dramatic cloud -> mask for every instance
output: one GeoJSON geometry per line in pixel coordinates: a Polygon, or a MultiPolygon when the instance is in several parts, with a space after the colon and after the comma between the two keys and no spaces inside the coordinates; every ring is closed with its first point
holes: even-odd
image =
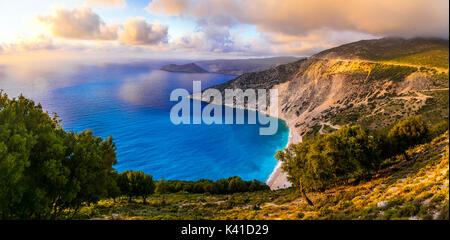
{"type": "Polygon", "coordinates": [[[68,39],[98,40],[113,40],[117,39],[118,26],[107,26],[96,13],[92,12],[92,10],[88,8],[80,8],[78,9],[69,10],[63,9],[56,9],[51,15],[43,16],[39,16],[38,20],[47,25],[53,35],[57,37],[68,39]]]}
{"type": "Polygon", "coordinates": [[[383,36],[401,36],[405,37],[418,36],[431,36],[448,37],[448,28],[449,4],[448,0],[367,0],[363,1],[359,0],[286,0],[282,1],[274,0],[263,0],[259,1],[249,0],[232,1],[220,0],[155,0],[148,5],[147,10],[154,13],[192,17],[200,21],[211,21],[217,24],[229,25],[235,22],[254,25],[264,32],[270,32],[301,36],[306,35],[313,30],[328,29],[335,31],[351,31],[383,36]]]}
{"type": "MultiPolygon", "coordinates": [[[[5,25],[7,29],[0,46],[0,53],[7,62],[6,55],[11,56],[13,52],[24,52],[29,51],[39,59],[39,51],[51,52],[59,57],[68,52],[85,56],[92,53],[104,52],[105,56],[132,55],[138,54],[149,56],[163,55],[176,57],[185,56],[197,57],[201,56],[216,57],[228,55],[248,56],[299,55],[311,55],[328,48],[355,41],[389,36],[412,37],[418,36],[448,38],[449,0],[443,0],[254,0],[151,0],[146,9],[150,14],[139,12],[140,17],[135,17],[140,9],[135,9],[135,3],[127,5],[127,0],[76,0],[75,6],[84,6],[72,9],[57,8],[48,13],[43,13],[29,22],[22,33],[17,33],[28,38],[10,38],[16,27],[5,25]],[[117,9],[102,9],[102,17],[90,8],[117,7],[117,9]]],[[[7,23],[11,16],[1,15],[7,23]]],[[[58,6],[49,3],[53,8],[58,6]]],[[[24,16],[17,16],[17,20],[24,16]]]]}
{"type": "Polygon", "coordinates": [[[138,17],[134,18],[128,18],[125,23],[123,27],[123,31],[119,35],[119,42],[128,45],[156,45],[160,43],[166,43],[168,36],[168,27],[163,25],[147,23],[143,18],[138,17]]]}
{"type": "Polygon", "coordinates": [[[239,50],[236,46],[252,48],[266,48],[266,53],[309,55],[330,47],[358,40],[389,36],[410,37],[422,36],[427,37],[441,37],[448,38],[449,30],[448,31],[449,4],[448,0],[345,0],[258,0],[154,0],[146,8],[149,13],[194,19],[203,33],[179,39],[180,46],[194,47],[196,45],[216,51],[221,48],[223,52],[239,50]],[[230,38],[229,30],[236,26],[244,26],[255,26],[267,43],[265,47],[260,41],[258,46],[252,46],[251,41],[247,44],[237,43],[236,39],[230,38]]]}

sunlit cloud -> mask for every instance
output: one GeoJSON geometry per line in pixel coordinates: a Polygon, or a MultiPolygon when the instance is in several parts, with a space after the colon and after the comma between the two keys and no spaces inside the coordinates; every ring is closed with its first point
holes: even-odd
{"type": "Polygon", "coordinates": [[[157,24],[153,24],[146,22],[144,18],[138,17],[133,18],[128,18],[125,23],[122,30],[119,35],[119,42],[128,45],[155,45],[161,43],[167,43],[168,37],[168,26],[157,24]]]}
{"type": "Polygon", "coordinates": [[[104,23],[100,17],[89,8],[85,7],[71,10],[63,9],[56,9],[52,14],[43,16],[38,16],[38,20],[48,26],[52,34],[57,37],[68,39],[104,40],[113,40],[117,39],[118,26],[109,26],[104,23]]]}
{"type": "MultiPolygon", "coordinates": [[[[149,13],[167,16],[175,16],[187,19],[195,19],[204,34],[204,38],[214,41],[218,37],[222,36],[222,43],[228,39],[227,30],[235,26],[244,25],[255,26],[269,44],[268,52],[282,54],[302,54],[309,55],[317,51],[344,43],[357,40],[390,36],[411,37],[421,36],[428,37],[441,37],[448,38],[448,8],[449,2],[445,0],[400,0],[396,1],[384,0],[368,0],[364,1],[356,0],[286,0],[282,1],[274,0],[238,0],[234,1],[218,0],[155,0],[150,2],[146,9],[149,13]],[[208,26],[216,30],[214,34],[210,33],[208,26]]],[[[179,41],[192,48],[194,42],[198,42],[198,38],[187,37],[179,41]]]]}
{"type": "MultiPolygon", "coordinates": [[[[154,0],[137,7],[136,2],[123,0],[66,0],[54,5],[54,1],[42,2],[48,6],[35,11],[29,9],[16,19],[16,25],[2,25],[5,30],[0,41],[0,56],[7,54],[30,52],[46,51],[46,56],[62,56],[64,52],[70,56],[86,54],[109,55],[114,56],[139,53],[145,56],[214,56],[218,57],[237,56],[264,56],[287,55],[308,56],[328,48],[355,41],[389,36],[412,37],[420,36],[448,38],[448,4],[448,0],[399,0],[395,1],[383,0],[280,0],[154,0]]],[[[0,8],[0,20],[4,21],[14,18],[16,14],[5,15],[0,8]]],[[[9,9],[20,9],[23,4],[19,3],[9,9]]],[[[37,4],[29,7],[36,8],[37,4]]]]}
{"type": "Polygon", "coordinates": [[[305,35],[314,30],[326,28],[336,31],[356,31],[371,34],[387,36],[391,35],[408,37],[415,36],[433,36],[448,37],[448,0],[399,0],[395,1],[385,0],[317,0],[313,1],[307,0],[263,0],[259,1],[249,0],[232,1],[218,0],[155,0],[149,3],[147,10],[152,13],[184,16],[191,17],[201,20],[207,20],[228,25],[233,22],[255,25],[263,31],[267,31],[295,35],[305,35]]]}

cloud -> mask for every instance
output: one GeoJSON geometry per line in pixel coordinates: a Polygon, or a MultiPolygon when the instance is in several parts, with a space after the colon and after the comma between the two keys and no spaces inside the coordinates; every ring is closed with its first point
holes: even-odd
{"type": "Polygon", "coordinates": [[[21,52],[39,50],[45,49],[48,50],[56,49],[59,47],[54,44],[54,43],[52,38],[48,36],[44,35],[39,35],[39,36],[32,38],[27,38],[21,37],[17,38],[14,42],[10,43],[1,43],[0,46],[0,53],[3,48],[3,52],[9,53],[12,52],[21,52]]]}
{"type": "Polygon", "coordinates": [[[233,53],[244,52],[248,53],[253,52],[250,45],[246,45],[242,42],[236,37],[231,35],[227,28],[221,27],[207,26],[206,29],[202,29],[201,31],[194,33],[190,33],[176,39],[173,44],[173,48],[176,50],[182,49],[187,50],[208,52],[221,53],[233,53]]]}
{"type": "Polygon", "coordinates": [[[122,8],[127,6],[126,1],[124,0],[86,0],[86,4],[90,6],[109,6],[118,7],[122,7],[122,8]]]}
{"type": "Polygon", "coordinates": [[[286,0],[282,1],[274,0],[261,0],[256,3],[252,0],[237,0],[233,1],[219,0],[155,0],[148,5],[147,10],[153,13],[192,17],[200,21],[204,19],[218,23],[221,21],[228,25],[233,22],[255,25],[263,32],[269,32],[300,36],[306,35],[310,32],[320,29],[327,29],[335,31],[351,31],[383,36],[401,36],[405,37],[420,36],[429,36],[448,37],[448,28],[449,4],[448,0],[367,0],[363,1],[357,0],[286,0]]]}
{"type": "MultiPolygon", "coordinates": [[[[64,9],[56,9],[52,14],[44,16],[39,16],[37,19],[48,27],[51,33],[54,37],[72,40],[102,40],[117,41],[126,45],[140,45],[142,46],[155,45],[168,42],[168,26],[159,24],[153,24],[146,22],[144,18],[138,17],[128,18],[123,25],[118,25],[110,26],[104,23],[100,16],[93,12],[90,8],[84,7],[70,10],[64,9]]],[[[105,2],[105,0],[100,1],[105,2]]]]}
{"type": "Polygon", "coordinates": [[[295,54],[308,56],[333,47],[347,43],[357,41],[363,39],[372,39],[377,38],[377,36],[368,34],[360,33],[352,31],[335,31],[322,29],[309,32],[307,35],[301,36],[288,35],[280,33],[267,33],[264,37],[270,44],[273,53],[280,54],[295,54]]]}
{"type": "Polygon", "coordinates": [[[84,7],[82,8],[77,8],[72,10],[62,9],[57,9],[50,15],[42,16],[38,16],[38,20],[46,25],[49,29],[53,36],[66,39],[100,40],[113,40],[117,39],[118,26],[109,26],[104,23],[100,17],[89,8],[84,7]]]}
{"type": "Polygon", "coordinates": [[[200,32],[194,36],[189,35],[177,40],[181,47],[199,48],[222,52],[232,52],[248,49],[258,52],[265,47],[266,54],[287,54],[310,55],[322,50],[342,44],[363,39],[368,39],[388,36],[409,37],[421,36],[426,37],[441,37],[448,38],[449,32],[449,4],[448,0],[353,0],[261,0],[257,1],[251,0],[153,0],[146,8],[150,13],[162,15],[177,16],[183,18],[194,19],[198,24],[200,32]],[[237,38],[230,36],[229,31],[235,26],[254,26],[266,42],[260,41],[250,41],[244,42],[237,38]]]}
{"type": "Polygon", "coordinates": [[[168,39],[168,26],[156,24],[147,23],[144,18],[137,17],[133,18],[128,18],[125,23],[121,32],[120,32],[118,40],[122,43],[128,45],[156,45],[162,43],[167,43],[168,39]]]}

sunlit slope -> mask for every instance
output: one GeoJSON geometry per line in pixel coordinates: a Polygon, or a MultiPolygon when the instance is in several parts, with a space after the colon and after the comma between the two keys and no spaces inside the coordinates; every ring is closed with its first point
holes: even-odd
{"type": "Polygon", "coordinates": [[[429,143],[419,146],[408,151],[413,157],[412,163],[395,158],[387,160],[386,165],[391,161],[391,166],[380,172],[374,180],[354,186],[343,186],[328,190],[322,193],[313,193],[309,195],[315,206],[309,206],[303,198],[295,198],[288,200],[292,194],[288,194],[273,201],[265,203],[260,210],[255,211],[249,208],[243,209],[239,208],[227,211],[223,218],[230,219],[359,219],[449,219],[449,204],[449,139],[448,132],[429,143]]]}
{"type": "Polygon", "coordinates": [[[324,192],[312,192],[307,194],[315,205],[310,207],[294,188],[275,191],[262,191],[230,194],[226,195],[206,194],[195,194],[182,192],[162,195],[155,194],[147,199],[147,204],[142,204],[141,198],[135,198],[131,203],[125,198],[113,200],[104,200],[96,204],[83,207],[76,218],[113,219],[298,219],[306,220],[311,219],[448,219],[449,187],[449,136],[448,131],[429,143],[418,146],[407,151],[412,160],[408,162],[400,156],[387,159],[383,162],[384,168],[374,176],[372,180],[353,185],[346,185],[333,188],[324,192]]]}
{"type": "Polygon", "coordinates": [[[408,39],[384,38],[385,39],[371,40],[365,40],[343,45],[338,47],[327,50],[315,55],[314,57],[321,58],[359,59],[372,61],[400,63],[408,64],[418,66],[433,67],[447,69],[449,68],[448,62],[449,58],[449,44],[448,40],[441,39],[425,38],[408,39]]]}
{"type": "Polygon", "coordinates": [[[396,38],[385,38],[373,40],[365,40],[347,44],[326,50],[303,60],[283,65],[261,72],[244,74],[224,84],[214,87],[222,92],[226,89],[267,89],[278,88],[278,116],[286,121],[292,132],[299,135],[312,134],[320,129],[331,130],[344,124],[358,124],[372,130],[378,130],[390,126],[399,120],[412,115],[421,115],[428,124],[432,125],[448,118],[448,88],[449,84],[448,59],[449,53],[448,40],[443,39],[425,38],[404,39],[396,38]]]}

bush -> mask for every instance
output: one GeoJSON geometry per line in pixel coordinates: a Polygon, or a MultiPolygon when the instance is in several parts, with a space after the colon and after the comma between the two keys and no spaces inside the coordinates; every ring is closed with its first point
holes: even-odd
{"type": "Polygon", "coordinates": [[[447,131],[448,131],[449,127],[449,122],[444,120],[444,121],[441,122],[434,125],[430,130],[430,138],[433,139],[439,136],[447,131]]]}
{"type": "Polygon", "coordinates": [[[408,161],[409,159],[406,153],[406,150],[411,147],[425,142],[429,139],[429,132],[426,123],[422,120],[420,116],[413,116],[405,119],[397,123],[389,132],[387,137],[392,147],[392,153],[395,154],[402,153],[408,161]]]}

